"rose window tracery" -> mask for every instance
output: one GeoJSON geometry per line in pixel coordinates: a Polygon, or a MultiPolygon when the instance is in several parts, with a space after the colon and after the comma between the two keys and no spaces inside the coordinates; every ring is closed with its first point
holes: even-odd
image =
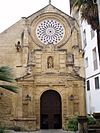
{"type": "Polygon", "coordinates": [[[36,29],[36,34],[38,38],[42,43],[47,44],[57,44],[63,39],[64,35],[64,26],[59,22],[54,19],[46,19],[48,20],[43,20],[43,21],[39,23],[36,29]]]}

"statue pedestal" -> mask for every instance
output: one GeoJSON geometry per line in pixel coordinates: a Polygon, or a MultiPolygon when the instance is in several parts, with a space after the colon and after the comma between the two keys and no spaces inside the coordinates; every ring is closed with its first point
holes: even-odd
{"type": "Polygon", "coordinates": [[[87,116],[78,116],[78,127],[79,133],[88,133],[87,120],[87,116]]]}

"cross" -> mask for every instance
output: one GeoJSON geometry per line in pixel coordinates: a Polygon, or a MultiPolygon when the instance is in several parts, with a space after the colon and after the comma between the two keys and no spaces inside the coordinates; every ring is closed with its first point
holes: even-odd
{"type": "Polygon", "coordinates": [[[51,0],[49,0],[49,4],[51,4],[51,0]]]}

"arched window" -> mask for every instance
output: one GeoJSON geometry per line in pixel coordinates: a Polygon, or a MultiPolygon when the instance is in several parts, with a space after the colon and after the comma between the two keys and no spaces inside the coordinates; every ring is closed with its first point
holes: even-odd
{"type": "Polygon", "coordinates": [[[54,68],[54,61],[52,56],[49,56],[47,60],[47,68],[54,68]]]}

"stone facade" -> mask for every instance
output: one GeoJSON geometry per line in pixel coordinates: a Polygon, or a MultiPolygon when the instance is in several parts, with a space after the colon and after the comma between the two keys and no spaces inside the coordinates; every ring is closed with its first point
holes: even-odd
{"type": "Polygon", "coordinates": [[[49,90],[53,90],[56,92],[58,92],[61,98],[61,114],[62,118],[61,119],[62,123],[61,128],[65,128],[66,121],[66,117],[75,115],[84,116],[86,115],[85,108],[85,102],[84,79],[84,75],[83,60],[80,41],[80,33],[78,25],[75,19],[62,12],[50,4],[49,5],[32,15],[26,18],[23,18],[16,23],[12,26],[0,34],[0,62],[1,66],[9,65],[13,70],[14,75],[16,78],[17,84],[19,88],[18,90],[18,94],[14,94],[7,91],[0,90],[4,94],[0,96],[0,120],[1,124],[10,127],[20,128],[23,130],[35,130],[41,128],[40,124],[41,118],[40,108],[41,98],[42,94],[49,90]],[[63,37],[59,32],[59,35],[57,29],[63,31],[63,37]],[[56,30],[54,28],[56,22],[56,30]],[[40,30],[41,34],[37,32],[40,30]],[[45,25],[45,22],[49,24],[45,25]],[[47,35],[47,38],[43,37],[47,35]],[[44,31],[42,34],[42,29],[44,31]],[[43,27],[43,29],[40,28],[43,27]],[[54,41],[51,40],[54,39],[54,41]]]}

